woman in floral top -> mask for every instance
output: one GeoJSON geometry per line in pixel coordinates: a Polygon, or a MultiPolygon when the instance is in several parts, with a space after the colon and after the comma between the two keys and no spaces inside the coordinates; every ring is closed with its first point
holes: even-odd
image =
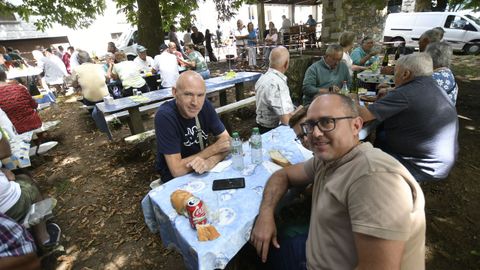
{"type": "Polygon", "coordinates": [[[431,55],[433,62],[434,73],[432,74],[433,78],[437,81],[438,85],[446,92],[451,101],[455,104],[457,99],[458,91],[458,86],[456,82],[453,74],[450,68],[451,60],[453,53],[451,46],[445,42],[433,42],[435,43],[430,43],[426,49],[426,52],[431,55]]]}

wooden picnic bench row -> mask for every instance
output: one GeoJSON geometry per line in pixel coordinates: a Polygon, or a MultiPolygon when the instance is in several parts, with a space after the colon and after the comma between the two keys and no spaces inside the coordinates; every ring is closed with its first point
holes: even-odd
{"type": "MultiPolygon", "coordinates": [[[[144,93],[141,97],[128,97],[115,100],[113,104],[108,105],[103,102],[96,104],[92,114],[98,126],[102,131],[106,132],[110,139],[112,139],[111,133],[108,127],[108,123],[114,119],[123,117],[127,118],[130,130],[132,135],[143,133],[145,131],[140,114],[156,110],[165,100],[173,98],[170,88],[144,93]]],[[[235,87],[235,95],[237,102],[244,99],[244,85],[246,82],[255,81],[261,76],[261,73],[247,72],[239,72],[232,78],[227,78],[223,76],[207,79],[205,83],[207,90],[207,97],[218,92],[219,96],[220,106],[222,107],[231,104],[227,104],[227,94],[225,90],[230,88],[235,87]]]]}
{"type": "MultiPolygon", "coordinates": [[[[219,107],[215,109],[217,114],[220,115],[249,106],[253,104],[255,104],[255,96],[252,96],[245,99],[240,100],[236,102],[228,104],[224,106],[219,107]]],[[[150,140],[154,138],[155,136],[155,131],[156,130],[152,129],[141,133],[129,136],[124,139],[127,144],[136,144],[150,140]]]]}

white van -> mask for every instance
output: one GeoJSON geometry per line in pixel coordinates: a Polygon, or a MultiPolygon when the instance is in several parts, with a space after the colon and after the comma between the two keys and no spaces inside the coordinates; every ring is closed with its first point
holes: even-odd
{"type": "Polygon", "coordinates": [[[442,27],[445,31],[443,40],[449,43],[455,51],[463,51],[470,54],[478,54],[480,51],[480,20],[470,15],[463,15],[459,13],[451,12],[414,12],[412,13],[393,13],[388,15],[385,25],[384,34],[384,41],[404,41],[407,46],[414,47],[418,47],[418,42],[421,35],[426,31],[435,27],[442,27]]]}
{"type": "MultiPolygon", "coordinates": [[[[122,33],[120,37],[116,40],[115,44],[118,49],[124,51],[127,56],[128,60],[132,60],[137,56],[138,36],[138,32],[136,27],[132,27],[122,33]]],[[[165,33],[164,40],[164,42],[167,46],[169,42],[168,36],[168,33],[165,33]]],[[[179,42],[183,40],[183,33],[179,32],[177,32],[177,37],[179,38],[179,42]]],[[[158,54],[157,50],[154,54],[158,54]]]]}

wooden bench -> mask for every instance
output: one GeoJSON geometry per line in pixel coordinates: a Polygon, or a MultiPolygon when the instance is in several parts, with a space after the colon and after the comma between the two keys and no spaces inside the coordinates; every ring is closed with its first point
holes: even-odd
{"type": "MultiPolygon", "coordinates": [[[[255,104],[255,96],[252,96],[245,99],[240,100],[236,102],[220,107],[216,108],[215,110],[218,115],[221,115],[238,109],[246,107],[250,105],[255,104]]],[[[155,131],[156,130],[152,129],[139,134],[129,136],[124,139],[127,144],[137,144],[143,142],[148,141],[154,138],[155,138],[155,131]]]]}
{"type": "MultiPolygon", "coordinates": [[[[166,101],[162,101],[160,102],[154,103],[143,106],[139,108],[139,111],[142,113],[147,113],[152,111],[156,111],[156,109],[166,101]]],[[[119,119],[127,117],[129,115],[128,111],[122,111],[116,113],[107,115],[106,114],[105,119],[107,122],[111,122],[115,119],[119,119]]]]}

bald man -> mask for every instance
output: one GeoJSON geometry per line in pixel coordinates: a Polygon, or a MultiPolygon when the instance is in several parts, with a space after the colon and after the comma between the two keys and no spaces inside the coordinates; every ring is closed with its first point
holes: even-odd
{"type": "Polygon", "coordinates": [[[289,66],[289,51],[284,47],[280,46],[272,50],[269,61],[270,62],[268,71],[259,79],[255,85],[256,95],[256,121],[261,133],[263,133],[277,127],[279,124],[288,125],[289,120],[294,110],[294,106],[291,99],[289,89],[287,83],[287,78],[284,74],[289,66]]]}
{"type": "Polygon", "coordinates": [[[193,71],[187,71],[181,74],[172,90],[174,99],[164,103],[158,110],[155,116],[155,126],[157,146],[157,154],[156,169],[161,175],[162,183],[194,171],[200,174],[209,171],[230,152],[230,137],[215,111],[211,103],[205,99],[206,91],[205,82],[199,74],[193,71]],[[210,145],[208,137],[209,133],[216,137],[216,142],[210,145]]]}

